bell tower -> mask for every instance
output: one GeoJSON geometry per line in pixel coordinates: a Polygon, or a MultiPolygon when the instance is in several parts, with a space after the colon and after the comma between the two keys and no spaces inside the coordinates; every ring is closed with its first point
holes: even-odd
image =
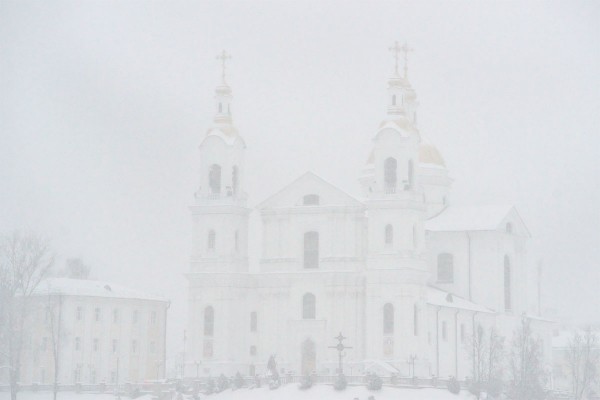
{"type": "Polygon", "coordinates": [[[421,143],[421,137],[416,124],[416,110],[418,105],[415,92],[408,81],[407,56],[412,50],[405,44],[401,47],[397,42],[390,49],[393,53],[395,61],[394,71],[388,81],[387,96],[387,112],[373,139],[373,148],[367,165],[359,179],[369,208],[369,253],[374,257],[372,263],[384,268],[396,266],[407,261],[413,267],[424,249],[423,221],[425,205],[417,171],[419,160],[419,147],[421,143]],[[398,62],[402,53],[404,57],[404,75],[399,74],[398,62]],[[390,262],[378,261],[388,258],[390,262]]]}
{"type": "Polygon", "coordinates": [[[199,179],[194,204],[190,207],[193,221],[193,235],[191,272],[247,272],[247,249],[248,217],[249,211],[246,207],[247,196],[244,191],[244,154],[246,146],[244,141],[233,124],[232,113],[232,91],[226,80],[226,63],[231,57],[223,51],[217,58],[220,62],[222,70],[221,81],[216,88],[214,97],[215,105],[215,112],[212,125],[207,131],[199,147],[200,152],[198,174],[199,179]]]}

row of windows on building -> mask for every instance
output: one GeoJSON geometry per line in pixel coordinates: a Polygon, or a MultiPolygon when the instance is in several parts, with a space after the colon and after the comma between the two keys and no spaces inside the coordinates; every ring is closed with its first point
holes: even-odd
{"type": "MultiPolygon", "coordinates": [[[[48,351],[52,345],[51,339],[47,337],[43,337],[39,347],[42,352],[48,351]]],[[[140,349],[138,340],[132,339],[130,343],[130,354],[137,354],[140,349]]],[[[101,340],[98,338],[93,338],[91,343],[92,345],[92,351],[96,353],[101,351],[101,340]]],[[[82,337],[75,337],[73,341],[74,350],[78,352],[83,350],[82,345],[82,337]]],[[[119,354],[119,341],[116,339],[112,339],[110,350],[112,354],[119,354]]],[[[149,341],[148,348],[149,353],[155,353],[156,349],[156,343],[153,341],[149,341]]],[[[64,348],[66,339],[62,339],[60,345],[64,348]]]]}
{"type": "MultiPolygon", "coordinates": [[[[319,267],[319,233],[315,231],[304,232],[303,243],[303,267],[306,269],[314,269],[319,267]]],[[[391,248],[394,243],[394,230],[392,225],[388,224],[385,228],[385,248],[391,248]]],[[[207,240],[207,250],[210,254],[216,250],[216,234],[215,230],[209,230],[207,240]]],[[[417,226],[414,224],[412,236],[414,249],[418,246],[418,233],[417,226]]],[[[234,250],[239,252],[239,232],[235,230],[234,237],[234,250]]]]}
{"type": "MultiPolygon", "coordinates": [[[[85,312],[84,307],[78,306],[75,311],[75,319],[78,321],[84,321],[85,312]]],[[[93,309],[93,319],[96,323],[102,321],[103,314],[101,308],[97,307],[93,309]]],[[[119,323],[121,319],[121,313],[119,309],[112,309],[111,319],[113,323],[119,323]]],[[[148,321],[150,325],[155,325],[157,321],[157,312],[153,310],[149,313],[148,317],[148,321]]],[[[131,322],[136,325],[140,320],[140,312],[137,310],[133,310],[131,313],[131,322]]]]}
{"type": "MultiPolygon", "coordinates": [[[[452,254],[448,253],[440,253],[437,257],[437,283],[454,283],[454,258],[452,254]]],[[[503,275],[503,287],[504,307],[506,311],[512,311],[512,289],[511,266],[510,256],[506,255],[504,256],[503,275]]]]}

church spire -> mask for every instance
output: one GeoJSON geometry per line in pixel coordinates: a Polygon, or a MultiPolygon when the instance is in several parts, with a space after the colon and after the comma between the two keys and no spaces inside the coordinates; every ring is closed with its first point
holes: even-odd
{"type": "Polygon", "coordinates": [[[231,56],[224,50],[215,58],[221,63],[221,82],[215,91],[216,113],[214,119],[215,123],[225,123],[230,124],[232,120],[231,113],[232,91],[226,81],[226,62],[230,60],[231,56]]]}
{"type": "Polygon", "coordinates": [[[408,53],[415,51],[405,42],[402,46],[396,40],[392,46],[388,50],[392,52],[394,59],[394,68],[393,73],[388,82],[388,116],[395,118],[404,117],[408,118],[414,125],[416,122],[416,95],[408,80],[408,53]],[[399,68],[400,59],[403,58],[403,76],[400,75],[399,68]]]}

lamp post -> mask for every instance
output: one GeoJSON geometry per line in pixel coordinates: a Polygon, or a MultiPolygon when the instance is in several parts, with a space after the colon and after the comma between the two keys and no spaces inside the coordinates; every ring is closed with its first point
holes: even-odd
{"type": "Polygon", "coordinates": [[[352,347],[343,345],[343,341],[348,338],[343,336],[341,332],[340,332],[338,336],[334,338],[338,341],[338,344],[334,346],[329,346],[329,348],[336,349],[338,352],[338,372],[339,374],[343,373],[343,371],[342,360],[344,356],[343,351],[346,349],[352,349],[352,347]]]}

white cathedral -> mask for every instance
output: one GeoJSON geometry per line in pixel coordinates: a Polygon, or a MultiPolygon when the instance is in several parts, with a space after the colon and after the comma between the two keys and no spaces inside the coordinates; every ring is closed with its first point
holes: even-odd
{"type": "Polygon", "coordinates": [[[263,229],[258,271],[250,270],[248,256],[249,212],[244,185],[246,143],[231,121],[232,90],[224,79],[216,89],[214,122],[202,140],[197,167],[199,180],[191,213],[193,225],[191,264],[188,274],[188,318],[186,358],[194,360],[202,375],[264,374],[268,358],[274,354],[281,372],[297,374],[336,374],[338,356],[334,338],[341,332],[345,337],[344,374],[359,374],[371,370],[404,376],[464,378],[472,373],[467,342],[478,325],[496,326],[508,341],[521,318],[529,318],[543,341],[545,354],[550,354],[551,323],[536,315],[535,272],[528,251],[529,231],[514,206],[459,207],[448,201],[452,182],[438,149],[424,140],[417,126],[417,96],[406,75],[398,72],[398,54],[404,49],[395,45],[396,67],[387,85],[387,113],[373,134],[372,149],[359,179],[364,194],[358,200],[312,173],[304,174],[257,206],[263,229]]]}

